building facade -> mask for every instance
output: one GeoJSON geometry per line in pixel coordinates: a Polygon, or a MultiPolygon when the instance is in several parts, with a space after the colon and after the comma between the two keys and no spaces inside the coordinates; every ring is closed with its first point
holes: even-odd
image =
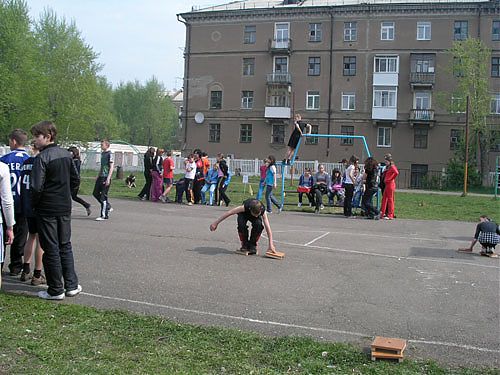
{"type": "MultiPolygon", "coordinates": [[[[281,159],[293,126],[291,120],[293,113],[300,113],[305,120],[313,125],[313,132],[324,134],[365,135],[372,154],[380,160],[386,152],[392,153],[400,169],[408,169],[417,178],[429,171],[441,171],[453,155],[465,129],[464,99],[453,95],[456,86],[450,49],[456,40],[464,40],[468,37],[480,38],[491,50],[490,72],[491,114],[487,119],[491,131],[500,131],[500,1],[416,1],[409,4],[387,2],[351,3],[328,0],[286,1],[242,1],[180,14],[179,18],[186,26],[184,98],[182,117],[184,150],[200,148],[211,154],[222,152],[240,158],[262,158],[272,153],[281,159]]],[[[362,159],[365,155],[363,145],[354,139],[307,139],[298,152],[302,160],[336,161],[355,153],[362,159]]],[[[500,147],[497,143],[490,152],[491,171],[500,147]]]]}

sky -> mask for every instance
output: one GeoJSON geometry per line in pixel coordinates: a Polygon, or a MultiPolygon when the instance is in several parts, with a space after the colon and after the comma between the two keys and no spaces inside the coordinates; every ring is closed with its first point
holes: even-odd
{"type": "Polygon", "coordinates": [[[143,83],[154,76],[169,90],[182,87],[182,81],[184,64],[183,53],[185,42],[185,25],[177,21],[176,14],[190,11],[192,6],[208,6],[230,2],[225,0],[27,0],[31,18],[37,20],[46,8],[52,9],[60,18],[64,17],[68,21],[74,21],[83,38],[99,55],[98,62],[104,65],[101,73],[115,86],[122,82],[138,80],[143,83]]]}

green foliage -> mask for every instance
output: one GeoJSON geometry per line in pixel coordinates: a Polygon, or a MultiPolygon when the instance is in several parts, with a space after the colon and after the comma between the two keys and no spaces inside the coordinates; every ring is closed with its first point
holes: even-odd
{"type": "Polygon", "coordinates": [[[479,155],[476,161],[479,172],[482,178],[484,184],[487,178],[487,160],[491,139],[491,135],[487,123],[487,117],[490,112],[491,95],[489,87],[489,64],[491,53],[491,49],[486,46],[481,40],[473,38],[469,38],[464,41],[456,41],[450,51],[453,58],[453,70],[456,74],[457,86],[456,91],[451,95],[462,99],[460,111],[465,113],[465,98],[470,97],[469,113],[470,135],[470,143],[469,154],[473,154],[477,151],[479,155]]]}
{"type": "Polygon", "coordinates": [[[137,81],[133,83],[120,84],[115,91],[114,96],[114,108],[116,116],[125,131],[125,135],[122,139],[134,144],[153,145],[165,148],[171,148],[175,146],[175,132],[177,128],[177,112],[169,97],[165,95],[165,90],[162,84],[153,77],[143,85],[137,81]]]}
{"type": "Polygon", "coordinates": [[[54,121],[58,128],[60,142],[67,143],[77,141],[85,142],[105,138],[121,139],[131,143],[153,145],[170,148],[175,146],[175,134],[177,127],[177,112],[163,86],[154,77],[143,85],[138,82],[121,84],[116,90],[99,74],[102,67],[97,61],[98,55],[84,40],[74,22],[68,22],[49,9],[45,10],[36,22],[29,18],[26,4],[20,0],[0,0],[0,139],[4,139],[13,128],[29,129],[31,125],[45,119],[54,121]]]}
{"type": "MultiPolygon", "coordinates": [[[[448,163],[446,169],[446,177],[444,187],[450,189],[463,188],[464,182],[464,161],[457,158],[452,158],[448,163]]],[[[481,186],[481,177],[473,163],[469,161],[467,171],[468,169],[468,186],[475,187],[481,186]]]]}

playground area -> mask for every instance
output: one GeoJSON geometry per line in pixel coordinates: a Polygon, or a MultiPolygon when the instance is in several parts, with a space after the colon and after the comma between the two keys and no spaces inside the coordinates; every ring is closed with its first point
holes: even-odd
{"type": "MultiPolygon", "coordinates": [[[[110,220],[99,223],[87,217],[81,207],[74,206],[72,243],[74,247],[76,268],[84,291],[79,297],[66,302],[159,315],[178,322],[229,327],[260,332],[267,335],[291,335],[310,336],[322,340],[348,342],[367,348],[375,335],[408,339],[407,356],[414,358],[431,358],[450,365],[471,365],[500,366],[499,319],[499,260],[468,254],[456,253],[456,249],[469,243],[474,227],[473,223],[411,220],[376,221],[292,212],[270,215],[276,249],[286,253],[284,260],[273,260],[258,256],[245,256],[234,254],[238,246],[235,217],[228,219],[213,233],[208,227],[226,208],[147,203],[134,200],[112,200],[114,211],[110,220]]],[[[4,274],[3,286],[5,290],[35,295],[37,288],[22,284],[4,274]]],[[[267,249],[267,238],[258,241],[261,253],[267,249]]]]}

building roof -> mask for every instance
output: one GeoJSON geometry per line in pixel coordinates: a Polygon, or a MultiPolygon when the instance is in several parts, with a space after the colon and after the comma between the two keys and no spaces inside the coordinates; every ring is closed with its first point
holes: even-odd
{"type": "Polygon", "coordinates": [[[410,0],[412,1],[404,0],[304,0],[300,1],[268,0],[239,0],[218,5],[214,5],[206,7],[193,6],[191,12],[198,12],[216,11],[239,10],[260,9],[281,8],[292,8],[330,6],[357,5],[362,5],[371,4],[375,5],[396,4],[413,4],[411,5],[430,3],[487,3],[491,0],[410,0]]]}

